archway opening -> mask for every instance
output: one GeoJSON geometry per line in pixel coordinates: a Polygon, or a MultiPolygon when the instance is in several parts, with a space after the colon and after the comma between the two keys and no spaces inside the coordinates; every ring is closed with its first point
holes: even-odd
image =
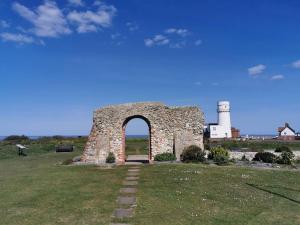
{"type": "Polygon", "coordinates": [[[123,126],[123,144],[122,148],[125,160],[125,161],[130,162],[138,161],[139,162],[149,162],[149,159],[151,159],[151,127],[150,123],[148,119],[142,116],[137,115],[128,118],[124,121],[123,126]]]}

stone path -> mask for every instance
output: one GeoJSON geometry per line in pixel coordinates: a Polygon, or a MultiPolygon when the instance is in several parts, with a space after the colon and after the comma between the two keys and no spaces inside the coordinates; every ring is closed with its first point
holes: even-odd
{"type": "MultiPolygon", "coordinates": [[[[137,187],[139,178],[140,166],[138,165],[133,165],[128,168],[128,170],[127,175],[122,183],[124,185],[123,186],[120,190],[120,194],[118,198],[117,199],[118,208],[114,210],[112,217],[118,219],[129,218],[133,216],[134,211],[134,207],[136,207],[137,202],[136,197],[137,187]]],[[[117,223],[112,223],[109,225],[129,225],[131,224],[117,223]]]]}

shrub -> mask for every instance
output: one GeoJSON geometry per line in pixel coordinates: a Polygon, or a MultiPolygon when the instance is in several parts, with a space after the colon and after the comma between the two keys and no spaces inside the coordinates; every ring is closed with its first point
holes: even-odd
{"type": "Polygon", "coordinates": [[[162,154],[157,154],[154,158],[155,161],[172,161],[176,160],[176,156],[172,153],[160,153],[162,154]]]}
{"type": "Polygon", "coordinates": [[[205,143],[204,146],[205,151],[206,150],[210,150],[211,148],[210,144],[209,143],[205,143]]]}
{"type": "Polygon", "coordinates": [[[216,155],[214,159],[214,161],[215,161],[217,165],[225,165],[229,164],[229,157],[224,155],[216,155]]]}
{"type": "Polygon", "coordinates": [[[28,137],[24,135],[20,136],[16,135],[12,135],[7,137],[3,140],[6,141],[26,141],[30,140],[29,137],[28,137]]]}
{"type": "Polygon", "coordinates": [[[276,162],[276,155],[272,154],[274,153],[266,152],[258,152],[257,154],[256,152],[254,159],[253,157],[253,161],[261,161],[267,163],[272,163],[276,162]]]}
{"type": "Polygon", "coordinates": [[[208,155],[208,159],[216,160],[214,159],[219,156],[223,156],[228,158],[229,157],[229,153],[225,148],[221,147],[215,147],[211,149],[209,154],[208,155]]]}
{"type": "Polygon", "coordinates": [[[241,161],[249,161],[249,160],[246,156],[245,154],[244,154],[241,159],[241,161]]]}
{"type": "Polygon", "coordinates": [[[106,163],[115,163],[115,157],[113,153],[111,152],[110,151],[106,159],[106,163]]]}
{"type": "Polygon", "coordinates": [[[195,145],[192,145],[185,148],[184,149],[180,157],[182,162],[204,162],[206,160],[205,157],[206,153],[199,147],[195,145]]]}
{"type": "Polygon", "coordinates": [[[62,164],[63,165],[69,165],[73,163],[73,160],[71,159],[67,159],[63,161],[62,164]]]}
{"type": "Polygon", "coordinates": [[[275,150],[275,152],[292,152],[290,148],[287,146],[279,146],[281,147],[277,147],[275,150]]]}
{"type": "Polygon", "coordinates": [[[287,151],[283,151],[279,157],[278,156],[277,163],[282,164],[284,164],[291,165],[293,160],[295,156],[292,152],[287,151]]]}

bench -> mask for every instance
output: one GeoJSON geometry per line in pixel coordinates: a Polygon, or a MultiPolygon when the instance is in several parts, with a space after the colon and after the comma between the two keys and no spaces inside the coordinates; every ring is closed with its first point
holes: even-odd
{"type": "Polygon", "coordinates": [[[63,146],[57,146],[56,148],[56,152],[73,152],[74,148],[74,146],[72,145],[67,145],[63,146]]]}

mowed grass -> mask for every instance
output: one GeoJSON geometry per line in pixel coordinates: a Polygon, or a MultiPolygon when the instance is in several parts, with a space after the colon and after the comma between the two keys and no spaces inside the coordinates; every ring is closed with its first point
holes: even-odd
{"type": "Polygon", "coordinates": [[[234,167],[224,167],[195,164],[178,164],[176,165],[160,165],[146,166],[142,170],[139,186],[138,199],[138,204],[135,217],[131,220],[127,221],[133,224],[139,224],[148,225],[154,224],[158,225],[173,224],[171,225],[200,224],[240,225],[244,224],[251,225],[255,224],[260,225],[284,225],[300,225],[300,173],[290,171],[264,170],[234,167]]]}
{"type": "Polygon", "coordinates": [[[115,203],[125,172],[124,166],[117,169],[103,169],[93,166],[65,166],[60,164],[65,160],[70,158],[73,153],[49,153],[43,155],[30,157],[0,160],[0,224],[11,225],[21,224],[25,225],[58,224],[109,224],[112,211],[116,207],[115,203]]]}
{"type": "MultiPolygon", "coordinates": [[[[156,164],[156,165],[142,165],[138,188],[137,199],[138,203],[133,217],[119,222],[127,222],[133,225],[178,225],[209,224],[256,225],[300,225],[300,172],[294,171],[266,170],[245,168],[230,166],[223,167],[199,164],[156,164]]],[[[81,153],[79,146],[75,153],[57,153],[40,151],[40,154],[30,154],[26,157],[13,157],[0,160],[0,224],[8,225],[13,224],[31,225],[40,224],[101,224],[106,225],[115,220],[111,217],[113,210],[117,207],[116,200],[128,167],[120,166],[109,169],[93,166],[66,166],[61,163],[81,153]]]]}
{"type": "Polygon", "coordinates": [[[149,143],[148,139],[140,138],[127,138],[126,141],[126,146],[125,151],[127,156],[130,155],[148,155],[149,153],[149,143]]]}

